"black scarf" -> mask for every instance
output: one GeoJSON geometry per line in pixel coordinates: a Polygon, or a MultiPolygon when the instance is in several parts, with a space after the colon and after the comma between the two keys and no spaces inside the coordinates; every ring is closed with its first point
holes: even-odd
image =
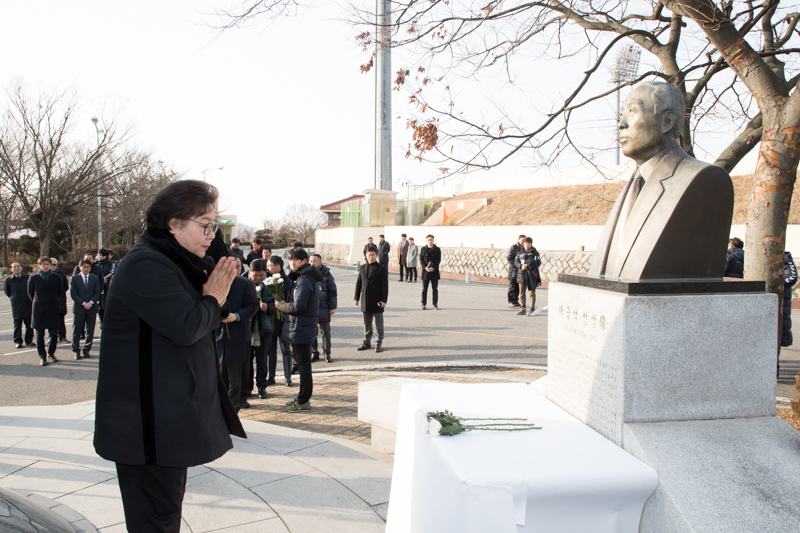
{"type": "Polygon", "coordinates": [[[170,232],[155,228],[148,228],[141,236],[141,240],[167,256],[182,270],[194,288],[200,291],[208,279],[208,274],[216,267],[213,259],[207,255],[202,258],[190,252],[178,243],[170,232]]]}

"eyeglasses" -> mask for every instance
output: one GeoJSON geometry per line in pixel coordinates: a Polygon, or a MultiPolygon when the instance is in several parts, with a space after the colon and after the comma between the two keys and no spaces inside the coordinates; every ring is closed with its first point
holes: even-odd
{"type": "Polygon", "coordinates": [[[218,226],[215,222],[209,223],[203,223],[199,221],[192,219],[188,219],[196,223],[197,223],[204,228],[204,235],[207,236],[216,233],[218,226]]]}

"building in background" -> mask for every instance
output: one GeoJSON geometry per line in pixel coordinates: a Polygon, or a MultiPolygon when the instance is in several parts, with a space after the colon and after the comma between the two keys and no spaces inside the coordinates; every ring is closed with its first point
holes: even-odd
{"type": "Polygon", "coordinates": [[[361,200],[365,198],[365,196],[356,194],[344,199],[321,206],[320,211],[326,214],[328,218],[327,225],[328,227],[339,226],[341,225],[341,214],[342,204],[354,200],[361,200]]]}

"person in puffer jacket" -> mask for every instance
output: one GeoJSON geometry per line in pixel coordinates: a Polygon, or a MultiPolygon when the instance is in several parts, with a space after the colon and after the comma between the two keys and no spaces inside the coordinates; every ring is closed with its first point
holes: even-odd
{"type": "MultiPolygon", "coordinates": [[[[322,344],[326,362],[332,363],[331,352],[331,332],[330,327],[331,317],[335,312],[338,303],[336,283],[328,267],[322,264],[322,257],[318,254],[313,254],[309,260],[310,264],[317,269],[323,275],[323,280],[319,283],[320,299],[318,331],[322,333],[322,344]]],[[[312,362],[319,360],[318,339],[316,335],[312,347],[312,362]]]]}
{"type": "MultiPolygon", "coordinates": [[[[787,347],[793,345],[793,337],[791,329],[792,325],[791,311],[792,287],[798,282],[798,272],[792,256],[790,252],[785,251],[784,258],[784,276],[785,280],[784,291],[782,319],[781,324],[780,347],[787,347]]],[[[776,374],[779,378],[780,368],[779,361],[778,359],[776,374]]],[[[778,356],[780,355],[780,350],[778,356]]]]}
{"type": "Polygon", "coordinates": [[[289,342],[300,376],[299,394],[295,399],[286,403],[286,409],[291,412],[306,411],[310,409],[310,400],[313,389],[311,363],[311,346],[316,336],[319,314],[320,301],[318,284],[323,278],[321,273],[308,263],[308,253],[302,248],[293,248],[287,253],[291,269],[289,276],[291,282],[286,301],[276,303],[277,310],[286,312],[286,317],[282,332],[282,338],[289,342]]]}

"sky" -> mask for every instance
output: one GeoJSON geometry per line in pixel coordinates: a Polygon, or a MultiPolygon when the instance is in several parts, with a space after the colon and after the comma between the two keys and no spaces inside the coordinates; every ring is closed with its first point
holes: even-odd
{"type": "MultiPolygon", "coordinates": [[[[298,16],[221,33],[207,27],[214,19],[206,15],[218,7],[229,8],[229,0],[187,0],[119,2],[92,0],[40,0],[0,3],[0,45],[4,51],[0,69],[0,86],[5,89],[18,80],[34,91],[76,91],[81,111],[72,136],[80,142],[95,142],[92,116],[109,117],[117,111],[123,124],[132,126],[132,143],[191,178],[202,179],[202,170],[224,168],[207,172],[206,179],[221,190],[220,210],[239,216],[239,222],[261,228],[264,218],[279,219],[290,204],[304,203],[319,206],[374,187],[374,71],[362,75],[358,67],[369,59],[353,39],[358,31],[346,21],[346,10],[336,2],[316,0],[314,7],[302,11],[298,16]]],[[[559,170],[536,174],[520,160],[512,160],[506,166],[453,180],[456,189],[444,187],[438,190],[452,192],[497,188],[515,188],[570,183],[586,179],[590,175],[567,164],[559,170]]],[[[442,176],[437,166],[404,158],[410,135],[405,126],[410,110],[405,93],[393,92],[393,174],[396,191],[405,183],[423,184],[442,176]]],[[[462,101],[480,107],[488,91],[513,107],[516,100],[528,103],[536,97],[470,80],[455,80],[455,89],[463,92],[462,101]]],[[[583,129],[593,136],[602,131],[597,145],[605,149],[613,144],[613,104],[600,108],[602,127],[590,123],[583,129]]],[[[613,165],[612,153],[598,152],[602,164],[613,165]]],[[[557,85],[563,74],[554,69],[547,80],[557,85]]],[[[406,60],[399,56],[393,59],[393,71],[406,60]]],[[[564,65],[566,71],[586,65],[564,65]]]]}

